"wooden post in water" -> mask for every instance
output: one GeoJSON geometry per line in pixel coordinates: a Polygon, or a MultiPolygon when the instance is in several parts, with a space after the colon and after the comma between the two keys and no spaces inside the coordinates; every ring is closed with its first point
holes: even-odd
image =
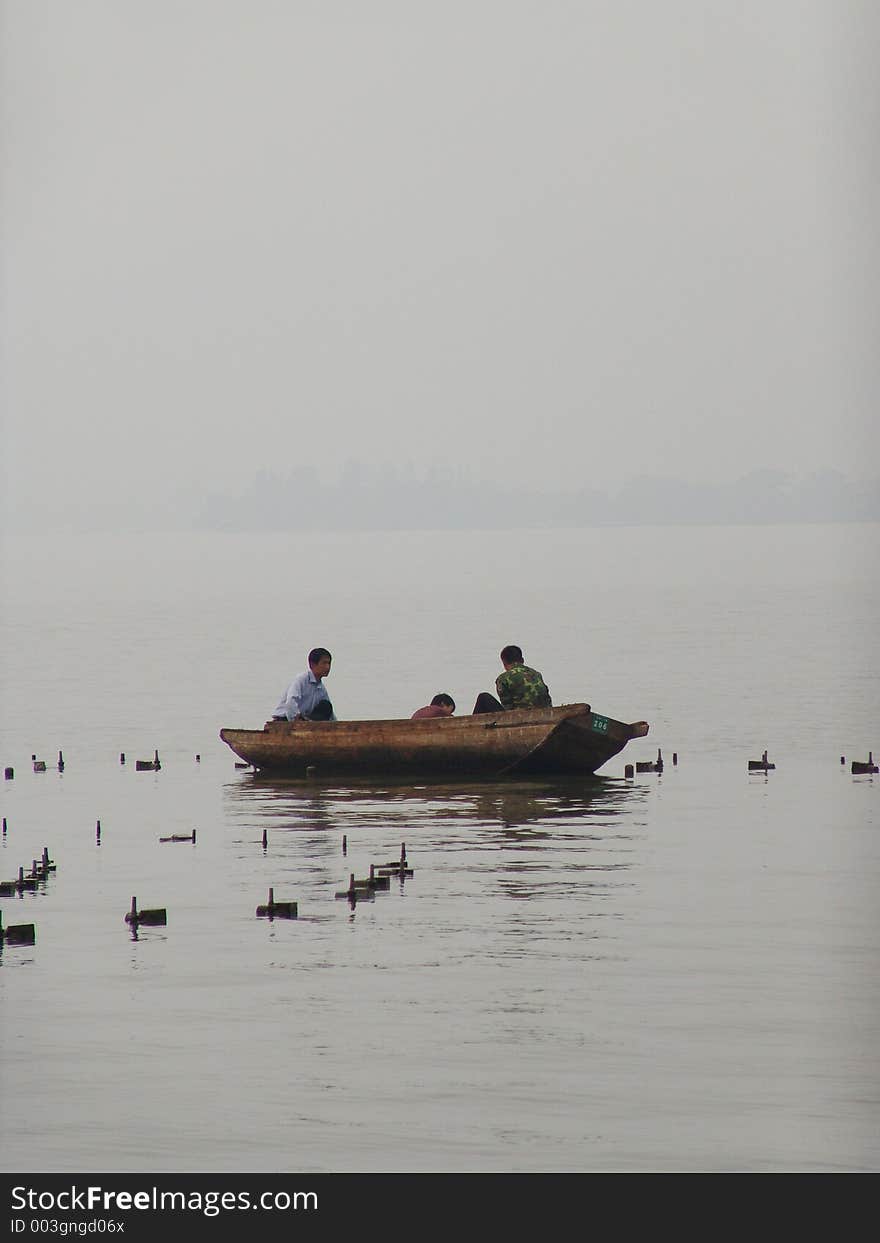
{"type": "Polygon", "coordinates": [[[17,885],[19,892],[26,890],[36,890],[38,882],[34,876],[25,877],[23,866],[19,866],[19,875],[17,885]]]}
{"type": "Polygon", "coordinates": [[[267,916],[271,919],[276,917],[289,919],[296,918],[298,914],[298,903],[289,901],[276,902],[274,896],[274,888],[270,887],[268,893],[268,904],[258,906],[255,911],[258,917],[267,916]]]}
{"type": "Polygon", "coordinates": [[[762,771],[767,772],[775,769],[775,764],[768,762],[768,752],[765,750],[760,761],[748,761],[748,769],[751,771],[762,771]]]}
{"type": "Polygon", "coordinates": [[[337,891],[335,895],[338,898],[349,899],[353,906],[357,899],[357,892],[355,884],[355,877],[353,871],[350,875],[349,888],[345,891],[337,891]]]}
{"type": "Polygon", "coordinates": [[[2,923],[2,910],[0,910],[0,946],[4,941],[8,944],[35,944],[35,926],[31,924],[11,925],[4,929],[2,923]]]}
{"type": "Polygon", "coordinates": [[[136,897],[132,896],[131,909],[125,916],[125,921],[136,927],[141,924],[156,925],[167,925],[167,911],[163,908],[138,910],[136,897]]]}

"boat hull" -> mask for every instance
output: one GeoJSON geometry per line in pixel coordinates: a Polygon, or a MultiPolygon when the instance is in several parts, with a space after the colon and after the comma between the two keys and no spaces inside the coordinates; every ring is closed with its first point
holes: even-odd
{"type": "Polygon", "coordinates": [[[221,729],[220,736],[236,755],[259,771],[292,777],[361,777],[464,776],[488,778],[507,775],[566,774],[589,776],[616,754],[633,738],[648,733],[646,723],[626,724],[595,713],[585,703],[546,709],[521,709],[470,716],[414,720],[328,721],[267,722],[263,730],[221,729]]]}

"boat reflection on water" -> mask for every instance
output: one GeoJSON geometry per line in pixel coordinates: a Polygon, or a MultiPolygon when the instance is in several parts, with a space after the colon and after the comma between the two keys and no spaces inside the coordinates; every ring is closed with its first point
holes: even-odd
{"type": "Polygon", "coordinates": [[[618,833],[637,828],[647,789],[616,779],[603,778],[444,783],[350,783],[322,786],[250,773],[224,785],[224,800],[234,819],[245,818],[252,826],[255,819],[268,829],[324,829],[347,832],[384,825],[420,834],[425,830],[451,832],[470,831],[485,841],[485,829],[501,829],[507,841],[521,833],[527,839],[570,832],[586,837],[595,829],[604,837],[610,828],[618,833]]]}

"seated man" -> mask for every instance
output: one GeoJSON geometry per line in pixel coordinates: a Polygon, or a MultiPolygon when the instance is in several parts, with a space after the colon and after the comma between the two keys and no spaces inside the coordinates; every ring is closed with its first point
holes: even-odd
{"type": "Polygon", "coordinates": [[[523,663],[523,652],[517,645],[508,645],[499,653],[505,671],[496,678],[497,699],[485,692],[478,694],[473,713],[495,712],[508,709],[534,707],[552,707],[551,696],[541,674],[523,663]]]}
{"type": "Polygon", "coordinates": [[[308,670],[296,676],[286,689],[273,713],[273,720],[336,720],[323,680],[330,672],[332,657],[328,650],[318,647],[308,653],[308,670]]]}
{"type": "Polygon", "coordinates": [[[411,719],[437,718],[451,716],[455,710],[455,703],[451,696],[445,693],[438,693],[432,699],[429,704],[413,713],[411,719]]]}

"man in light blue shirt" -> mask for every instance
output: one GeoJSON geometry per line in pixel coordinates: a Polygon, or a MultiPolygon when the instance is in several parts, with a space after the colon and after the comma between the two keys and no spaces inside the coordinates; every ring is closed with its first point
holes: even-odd
{"type": "Polygon", "coordinates": [[[330,672],[332,658],[329,651],[320,647],[311,650],[308,657],[309,669],[295,677],[284,693],[273,714],[274,720],[336,720],[323,680],[330,672]]]}

